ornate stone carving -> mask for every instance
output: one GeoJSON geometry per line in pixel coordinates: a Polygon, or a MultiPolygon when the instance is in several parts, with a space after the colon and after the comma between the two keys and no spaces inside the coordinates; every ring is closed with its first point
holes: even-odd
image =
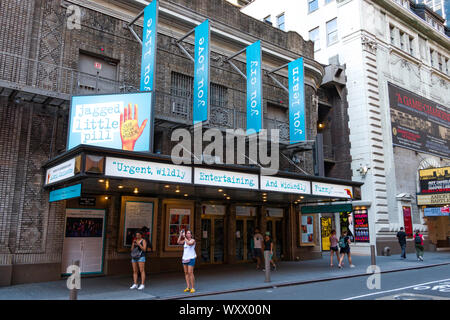
{"type": "Polygon", "coordinates": [[[361,38],[362,45],[364,50],[368,51],[372,53],[376,53],[377,48],[377,44],[376,41],[364,35],[361,38]]]}

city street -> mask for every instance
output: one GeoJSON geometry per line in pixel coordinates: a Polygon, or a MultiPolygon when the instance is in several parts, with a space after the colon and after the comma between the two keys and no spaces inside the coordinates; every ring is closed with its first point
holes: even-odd
{"type": "Polygon", "coordinates": [[[190,298],[184,300],[408,300],[412,299],[416,300],[450,300],[450,265],[443,266],[381,274],[381,290],[372,290],[368,289],[366,283],[369,276],[365,276],[313,283],[310,284],[287,286],[276,288],[257,290],[190,298]]]}

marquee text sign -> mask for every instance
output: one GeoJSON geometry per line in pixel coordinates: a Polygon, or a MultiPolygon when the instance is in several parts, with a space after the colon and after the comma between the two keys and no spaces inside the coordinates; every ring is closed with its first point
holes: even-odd
{"type": "Polygon", "coordinates": [[[194,168],[194,183],[200,185],[216,186],[237,188],[252,189],[257,190],[259,187],[258,174],[252,174],[236,172],[218,170],[198,168],[194,168]]]}
{"type": "Polygon", "coordinates": [[[261,176],[261,190],[272,191],[284,192],[289,193],[306,194],[310,194],[311,192],[310,182],[308,181],[299,180],[283,178],[266,176],[261,176]]]}
{"type": "Polygon", "coordinates": [[[47,169],[46,174],[46,178],[45,185],[49,184],[63,180],[74,176],[75,172],[75,158],[73,158],[58,165],[54,167],[47,169]]]}
{"type": "Polygon", "coordinates": [[[446,193],[444,194],[421,195],[417,195],[417,204],[420,205],[430,205],[449,204],[450,202],[450,193],[446,193]]]}
{"type": "Polygon", "coordinates": [[[105,174],[106,176],[131,178],[135,179],[152,180],[179,183],[191,183],[192,179],[191,168],[189,167],[153,162],[107,157],[106,159],[105,174]]]}
{"type": "Polygon", "coordinates": [[[350,194],[352,193],[352,187],[348,186],[332,184],[313,182],[312,185],[312,194],[315,195],[322,196],[326,196],[342,198],[351,198],[350,194]]]}

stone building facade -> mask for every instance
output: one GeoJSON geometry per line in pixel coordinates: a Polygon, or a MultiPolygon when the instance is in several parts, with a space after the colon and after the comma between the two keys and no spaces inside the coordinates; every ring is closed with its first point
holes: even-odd
{"type": "MultiPolygon", "coordinates": [[[[0,24],[5,32],[0,35],[0,173],[1,207],[0,224],[0,285],[60,279],[66,208],[81,207],[77,200],[49,203],[49,190],[43,188],[45,167],[66,155],[66,147],[71,95],[136,92],[139,87],[141,47],[125,26],[144,7],[138,1],[34,0],[3,0],[0,4],[0,24]],[[79,18],[81,29],[75,28],[73,22],[79,18]],[[92,60],[101,65],[101,69],[95,69],[92,60]]],[[[169,155],[171,148],[170,136],[173,129],[181,127],[189,128],[192,121],[190,87],[193,75],[193,65],[176,45],[176,39],[207,18],[212,22],[211,81],[217,95],[211,104],[211,126],[223,129],[241,128],[245,124],[245,81],[226,62],[226,57],[257,40],[263,42],[263,70],[269,70],[302,56],[305,58],[305,98],[308,136],[314,141],[317,131],[319,97],[317,93],[325,73],[322,65],[313,60],[313,44],[304,40],[295,32],[283,32],[241,13],[238,8],[220,0],[202,1],[171,0],[160,2],[157,51],[155,123],[155,154],[169,155]]],[[[105,257],[104,274],[115,274],[129,271],[129,254],[117,251],[121,214],[121,193],[114,192],[105,197],[105,190],[90,186],[90,195],[96,199],[96,208],[107,210],[105,237],[105,257]]],[[[264,124],[267,129],[279,128],[282,141],[288,140],[287,94],[265,75],[263,81],[264,103],[264,124]]],[[[289,214],[284,221],[285,259],[306,258],[316,255],[311,248],[301,248],[293,238],[296,231],[287,223],[296,218],[294,205],[293,201],[283,209],[289,214]]],[[[299,149],[293,150],[300,160],[295,164],[291,159],[293,151],[282,148],[286,155],[281,160],[281,170],[314,174],[313,154],[311,150],[299,149]]],[[[164,253],[162,240],[158,238],[149,272],[177,270],[178,255],[164,253]]],[[[187,200],[167,195],[158,199],[159,206],[155,232],[164,235],[163,204],[171,199],[182,202],[187,200]]],[[[233,230],[226,231],[226,262],[233,263],[235,259],[233,230]]],[[[233,225],[236,208],[233,204],[227,204],[226,223],[233,225]]],[[[264,203],[258,202],[259,225],[265,230],[264,203]]],[[[189,52],[193,52],[193,41],[188,39],[183,44],[189,52]]],[[[237,58],[234,63],[245,71],[245,59],[237,58]]],[[[189,202],[199,211],[200,201],[198,196],[189,202]]],[[[276,77],[287,86],[287,72],[276,77]]],[[[142,34],[141,21],[135,29],[138,34],[142,34]]],[[[348,178],[345,174],[335,173],[336,178],[348,178]]],[[[200,230],[200,220],[196,219],[196,227],[200,230]]]]}

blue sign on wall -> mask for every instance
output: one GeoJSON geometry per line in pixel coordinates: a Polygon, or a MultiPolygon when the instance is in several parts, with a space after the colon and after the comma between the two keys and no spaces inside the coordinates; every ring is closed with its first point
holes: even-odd
{"type": "Polygon", "coordinates": [[[246,48],[246,59],[247,67],[246,65],[247,87],[247,134],[258,133],[262,127],[262,88],[261,45],[259,40],[246,48]]]}
{"type": "Polygon", "coordinates": [[[140,93],[103,95],[83,96],[72,96],[71,105],[68,139],[68,150],[73,148],[81,144],[133,151],[149,151],[150,141],[150,132],[152,109],[152,92],[144,92],[140,93]]]}
{"type": "Polygon", "coordinates": [[[304,88],[304,66],[303,57],[288,63],[289,91],[289,110],[290,132],[290,144],[301,142],[306,140],[306,130],[305,111],[304,88]]]}
{"type": "Polygon", "coordinates": [[[68,199],[79,197],[81,196],[81,184],[71,186],[55,190],[50,192],[49,202],[53,202],[68,199]]]}
{"type": "Polygon", "coordinates": [[[449,208],[447,207],[429,207],[424,209],[424,216],[429,216],[427,217],[434,216],[449,216],[449,208]]]}
{"type": "Polygon", "coordinates": [[[158,5],[158,0],[153,0],[144,10],[144,24],[142,41],[143,41],[142,47],[141,70],[141,76],[140,91],[153,91],[154,85],[154,76],[156,56],[156,41],[157,27],[158,5]]]}
{"type": "Polygon", "coordinates": [[[194,88],[193,111],[193,123],[196,124],[196,123],[208,120],[209,96],[209,66],[210,50],[209,39],[210,33],[209,24],[209,20],[207,20],[195,28],[195,55],[194,78],[194,88]]]}

